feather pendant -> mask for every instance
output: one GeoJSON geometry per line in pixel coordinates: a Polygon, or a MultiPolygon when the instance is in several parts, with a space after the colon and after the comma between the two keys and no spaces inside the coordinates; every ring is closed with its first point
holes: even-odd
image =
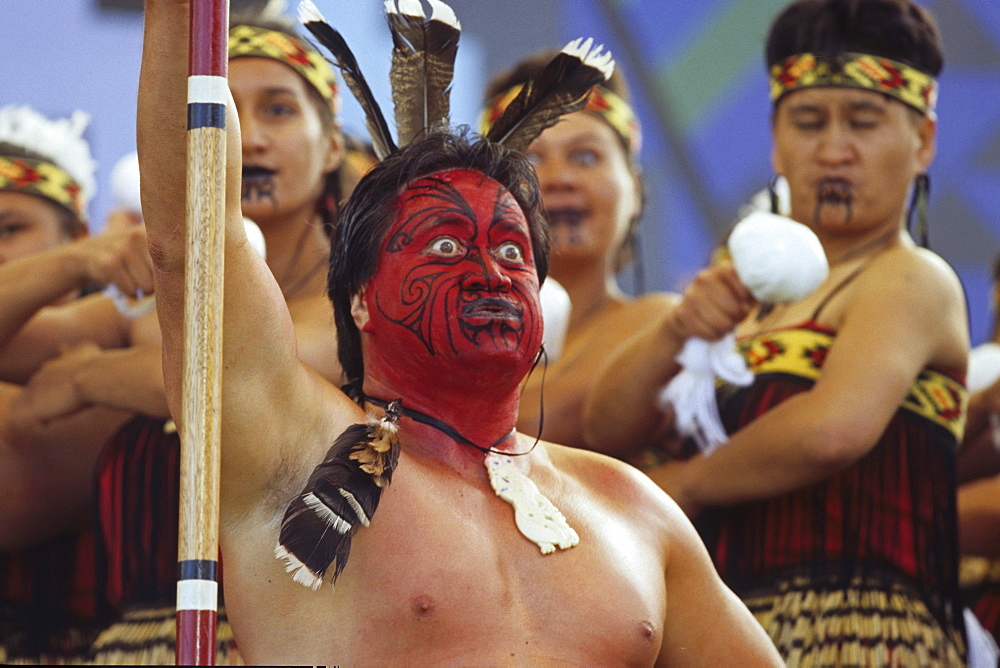
{"type": "Polygon", "coordinates": [[[419,0],[385,0],[385,6],[394,44],[390,76],[399,144],[404,146],[425,132],[448,129],[450,121],[450,92],[461,27],[451,7],[440,0],[428,0],[433,10],[430,19],[426,19],[419,0]]]}
{"type": "Polygon", "coordinates": [[[312,0],[301,0],[298,9],[299,19],[307,30],[334,56],[334,64],[339,68],[348,87],[363,109],[366,119],[366,126],[371,136],[376,157],[381,160],[397,149],[387,123],[379,105],[362,73],[355,57],[341,34],[328,24],[312,0]]]}
{"type": "Polygon", "coordinates": [[[365,424],[350,425],[334,442],[323,461],[313,471],[304,489],[289,505],[283,518],[275,555],[286,562],[286,570],[293,573],[294,580],[314,590],[321,586],[331,564],[335,564],[331,582],[335,582],[347,563],[352,537],[361,526],[368,526],[377,508],[383,489],[389,484],[399,456],[398,426],[399,400],[390,404],[381,420],[371,419],[365,424]]]}
{"type": "Polygon", "coordinates": [[[541,132],[555,123],[561,116],[582,109],[586,103],[586,95],[592,86],[602,83],[613,73],[614,62],[610,53],[603,50],[603,45],[593,46],[593,40],[580,38],[568,44],[542,71],[534,80],[528,82],[495,122],[487,134],[487,139],[504,145],[514,150],[524,151],[541,132]]]}

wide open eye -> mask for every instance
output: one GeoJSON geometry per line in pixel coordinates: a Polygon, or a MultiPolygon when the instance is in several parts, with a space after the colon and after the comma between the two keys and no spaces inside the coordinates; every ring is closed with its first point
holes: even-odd
{"type": "Polygon", "coordinates": [[[505,242],[496,250],[496,256],[504,262],[516,264],[524,264],[524,252],[521,246],[514,242],[505,242]]]}
{"type": "Polygon", "coordinates": [[[463,253],[463,249],[461,245],[455,238],[448,236],[438,237],[431,241],[427,248],[427,252],[443,257],[457,257],[463,253]]]}

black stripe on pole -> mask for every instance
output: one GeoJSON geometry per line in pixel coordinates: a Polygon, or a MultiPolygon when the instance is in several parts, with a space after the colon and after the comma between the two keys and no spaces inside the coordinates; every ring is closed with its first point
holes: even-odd
{"type": "Polygon", "coordinates": [[[202,128],[214,128],[225,129],[225,105],[216,103],[197,102],[188,104],[188,130],[202,128]]]}
{"type": "Polygon", "coordinates": [[[217,581],[218,563],[216,560],[183,560],[178,562],[178,580],[202,580],[217,581]]]}

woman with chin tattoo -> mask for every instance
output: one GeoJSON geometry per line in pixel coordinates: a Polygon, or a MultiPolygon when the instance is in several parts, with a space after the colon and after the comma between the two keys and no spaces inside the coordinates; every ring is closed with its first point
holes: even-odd
{"type": "MultiPolygon", "coordinates": [[[[639,162],[641,135],[638,119],[630,106],[627,85],[619,64],[609,80],[593,89],[585,109],[563,117],[558,124],[545,130],[525,152],[536,168],[552,240],[549,278],[565,288],[571,304],[560,354],[528,377],[521,398],[518,429],[561,444],[595,450],[637,463],[655,458],[648,445],[610,450],[584,433],[582,415],[592,381],[618,345],[662,316],[677,299],[668,293],[646,293],[633,298],[622,291],[617,280],[617,273],[638,261],[637,230],[644,202],[639,162]]],[[[533,54],[490,82],[480,129],[484,133],[521,88],[525,80],[537,74],[555,52],[533,54]]],[[[549,333],[561,324],[546,318],[546,344],[549,333]]]]}
{"type": "MultiPolygon", "coordinates": [[[[343,382],[332,321],[334,312],[326,293],[326,271],[329,260],[329,233],[339,214],[339,205],[363,164],[349,161],[337,119],[339,101],[335,76],[326,61],[286,21],[233,16],[229,36],[229,84],[239,116],[243,154],[242,211],[263,233],[266,261],[281,289],[292,316],[299,358],[337,386],[343,382]]],[[[99,592],[108,611],[116,619],[93,644],[95,663],[173,663],[174,651],[179,465],[179,438],[159,421],[137,415],[106,447],[98,466],[97,501],[101,533],[98,548],[99,592]]],[[[215,662],[226,665],[236,659],[229,623],[220,611],[215,662]]]]}
{"type": "MultiPolygon", "coordinates": [[[[758,304],[748,313],[736,307],[746,295],[720,282],[701,310],[676,309],[676,329],[710,321],[722,333],[735,327],[739,350],[754,378],[747,387],[721,386],[716,395],[728,440],[712,450],[647,471],[696,521],[721,575],[756,615],[789,665],[965,665],[968,645],[957,583],[955,452],[964,427],[969,339],[963,290],[952,268],[926,247],[927,172],[935,152],[937,78],[944,62],[934,17],[911,0],[800,0],[789,5],[773,22],[765,51],[771,83],[774,168],[790,184],[790,217],[816,233],[829,264],[828,278],[810,295],[790,304],[758,304]],[[916,242],[908,232],[910,214],[921,221],[916,242]]],[[[601,383],[625,383],[631,376],[637,401],[614,413],[611,400],[595,406],[597,416],[613,414],[625,434],[638,413],[652,410],[660,390],[676,369],[667,333],[633,342],[617,356],[601,383]]],[[[710,294],[714,284],[696,280],[685,294],[710,294]]]]}

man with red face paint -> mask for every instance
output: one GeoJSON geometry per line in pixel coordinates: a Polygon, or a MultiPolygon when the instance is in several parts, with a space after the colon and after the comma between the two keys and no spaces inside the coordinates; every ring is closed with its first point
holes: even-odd
{"type": "MultiPolygon", "coordinates": [[[[361,406],[299,361],[287,308],[269,270],[246,243],[239,210],[239,126],[230,105],[226,219],[221,543],[226,572],[226,605],[237,641],[248,663],[587,664],[719,663],[735,655],[755,664],[781,665],[772,647],[749,613],[721,583],[692,527],[667,496],[635,469],[596,454],[541,442],[515,431],[520,384],[538,354],[542,333],[537,289],[547,270],[545,229],[532,167],[522,156],[488,141],[435,132],[388,156],[356,185],[333,239],[328,293],[334,303],[339,357],[357,400],[376,415],[389,402],[383,425],[394,419],[401,451],[378,508],[353,535],[349,554],[337,552],[336,588],[322,586],[325,569],[290,576],[274,552],[286,508],[315,477],[314,469],[367,414],[361,406]]],[[[174,414],[179,415],[183,308],[185,141],[183,128],[189,4],[180,0],[147,0],[138,123],[144,211],[156,272],[156,291],[164,344],[166,384],[174,414]]]]}

